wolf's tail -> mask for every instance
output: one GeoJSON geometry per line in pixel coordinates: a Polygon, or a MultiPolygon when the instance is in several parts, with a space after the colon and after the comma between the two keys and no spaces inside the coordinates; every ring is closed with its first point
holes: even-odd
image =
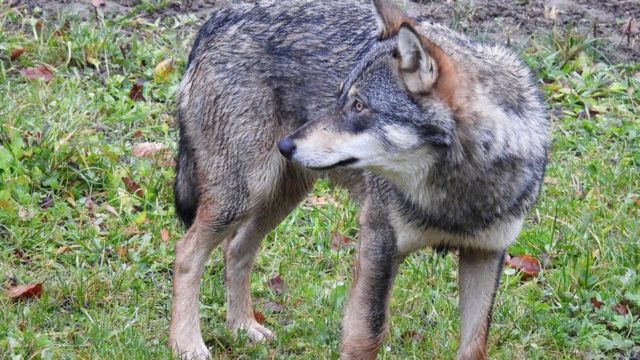
{"type": "Polygon", "coordinates": [[[196,176],[195,171],[195,159],[193,155],[193,148],[190,140],[184,130],[182,123],[180,122],[180,134],[179,147],[176,165],[176,175],[174,185],[174,202],[177,215],[187,228],[191,226],[194,220],[198,206],[198,200],[199,196],[196,176]]]}

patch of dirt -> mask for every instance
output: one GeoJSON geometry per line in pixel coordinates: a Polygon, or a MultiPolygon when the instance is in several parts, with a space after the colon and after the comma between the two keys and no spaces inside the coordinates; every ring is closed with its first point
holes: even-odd
{"type": "MultiPolygon", "coordinates": [[[[630,19],[640,19],[640,2],[635,0],[454,0],[413,0],[408,5],[408,13],[435,22],[441,23],[483,39],[522,46],[534,35],[547,34],[555,27],[562,30],[572,26],[579,33],[586,34],[601,41],[605,45],[604,54],[612,62],[640,62],[640,34],[625,37],[623,29],[625,23],[630,19]]],[[[231,3],[252,3],[256,0],[175,0],[163,9],[139,14],[150,19],[182,15],[196,16],[198,23],[203,22],[213,10],[231,3]]],[[[94,16],[95,11],[90,0],[79,1],[65,0],[9,0],[10,6],[25,6],[30,9],[40,8],[44,16],[53,15],[60,12],[68,12],[84,18],[94,16]]],[[[131,13],[140,8],[140,0],[101,0],[105,4],[100,10],[106,16],[131,13]]]]}
{"type": "Polygon", "coordinates": [[[483,0],[449,1],[419,0],[410,6],[410,11],[434,22],[444,23],[453,28],[498,42],[522,45],[533,36],[548,33],[555,27],[562,30],[572,27],[578,32],[599,40],[606,45],[606,54],[611,62],[630,61],[640,61],[640,36],[624,36],[623,26],[630,19],[640,19],[640,2],[636,0],[505,0],[483,0]]]}

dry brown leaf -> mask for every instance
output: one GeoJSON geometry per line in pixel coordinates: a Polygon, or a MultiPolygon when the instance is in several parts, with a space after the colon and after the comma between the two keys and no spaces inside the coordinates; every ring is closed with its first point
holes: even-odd
{"type": "Polygon", "coordinates": [[[125,185],[125,186],[129,192],[136,195],[136,196],[143,197],[144,195],[143,189],[141,188],[139,184],[129,177],[123,177],[122,180],[125,185]]]}
{"type": "Polygon", "coordinates": [[[34,284],[20,285],[10,288],[7,292],[7,297],[13,300],[38,298],[42,295],[43,291],[43,287],[42,283],[36,283],[34,284]]]}
{"type": "Polygon", "coordinates": [[[265,317],[260,311],[254,310],[253,313],[256,320],[259,324],[264,324],[264,323],[266,319],[265,317]]]}
{"type": "Polygon", "coordinates": [[[129,94],[129,98],[135,101],[145,101],[143,94],[142,90],[143,92],[144,81],[140,79],[137,79],[135,83],[130,90],[129,94]]]}
{"type": "Polygon", "coordinates": [[[45,65],[41,65],[36,67],[31,67],[24,69],[20,70],[20,74],[24,77],[30,80],[42,80],[49,83],[53,78],[53,74],[45,65]]]}
{"type": "Polygon", "coordinates": [[[160,230],[160,236],[161,240],[165,243],[168,243],[170,239],[170,234],[168,230],[167,229],[164,229],[160,230]]]}
{"type": "Polygon", "coordinates": [[[47,209],[53,207],[54,203],[54,200],[52,196],[48,194],[49,195],[46,195],[44,199],[41,200],[39,204],[41,209],[47,209]]]}
{"type": "Polygon", "coordinates": [[[624,36],[633,36],[640,35],[640,20],[632,18],[629,18],[622,27],[622,32],[624,36]]]}
{"type": "Polygon", "coordinates": [[[20,208],[18,211],[18,216],[20,220],[25,221],[31,220],[35,215],[35,213],[34,211],[30,209],[20,208]]]}
{"type": "Polygon", "coordinates": [[[106,1],[104,0],[91,0],[91,4],[96,8],[105,7],[106,5],[106,1]]]}
{"type": "Polygon", "coordinates": [[[23,48],[16,48],[12,50],[10,56],[11,61],[14,61],[18,59],[25,51],[25,49],[23,48]]]}
{"type": "Polygon", "coordinates": [[[556,6],[552,6],[548,7],[545,6],[544,17],[547,19],[553,20],[555,23],[559,18],[559,14],[560,14],[559,10],[556,6]]]}
{"type": "Polygon", "coordinates": [[[590,301],[592,305],[595,309],[600,309],[604,303],[604,302],[598,300],[597,298],[593,297],[590,300],[590,301]]]}
{"type": "Polygon", "coordinates": [[[143,233],[144,232],[137,227],[133,225],[126,227],[125,230],[125,234],[130,235],[139,235],[143,233]]]}
{"type": "Polygon", "coordinates": [[[323,196],[310,196],[306,199],[305,204],[309,206],[324,206],[328,205],[339,206],[339,203],[332,198],[323,196]]]}
{"type": "Polygon", "coordinates": [[[56,250],[56,254],[61,254],[69,252],[71,249],[70,247],[65,245],[60,247],[56,250]]]}
{"type": "Polygon", "coordinates": [[[132,151],[132,156],[141,158],[148,157],[152,157],[163,150],[167,149],[166,145],[161,143],[149,142],[144,142],[135,145],[132,151]]]}
{"type": "Polygon", "coordinates": [[[339,233],[335,233],[332,237],[331,245],[331,249],[337,251],[344,247],[347,248],[353,248],[354,245],[349,237],[339,233]]]}
{"type": "Polygon", "coordinates": [[[121,246],[117,249],[117,253],[120,258],[127,258],[128,253],[128,249],[125,245],[121,246]]]}
{"type": "Polygon", "coordinates": [[[410,330],[403,333],[402,332],[401,338],[406,341],[410,341],[421,342],[424,337],[424,335],[417,332],[418,331],[412,330],[410,330]]]}
{"type": "Polygon", "coordinates": [[[612,309],[618,314],[621,315],[626,315],[629,313],[629,309],[628,306],[621,303],[620,303],[613,305],[612,309]]]}
{"type": "Polygon", "coordinates": [[[160,164],[161,166],[166,167],[174,167],[176,166],[176,162],[173,160],[168,160],[166,161],[162,161],[160,164]]]}
{"type": "Polygon", "coordinates": [[[268,281],[267,285],[270,290],[279,295],[283,293],[285,291],[286,287],[284,281],[279,274],[278,274],[268,281]]]}
{"type": "Polygon", "coordinates": [[[277,313],[283,312],[284,311],[284,307],[283,305],[273,301],[269,301],[264,304],[264,310],[268,312],[277,313]]]}
{"type": "Polygon", "coordinates": [[[136,130],[133,135],[134,138],[142,138],[143,136],[143,132],[140,130],[136,130]]]}
{"type": "Polygon", "coordinates": [[[551,177],[549,176],[545,176],[544,179],[544,184],[553,185],[555,185],[554,186],[559,184],[559,180],[556,178],[551,177]]]}
{"type": "Polygon", "coordinates": [[[538,275],[541,269],[540,262],[535,258],[529,255],[521,255],[514,257],[507,257],[505,264],[510,267],[518,270],[523,273],[522,279],[526,280],[538,275]]]}
{"type": "Polygon", "coordinates": [[[119,213],[110,205],[106,205],[105,208],[107,211],[108,212],[115,216],[119,216],[119,213]]]}

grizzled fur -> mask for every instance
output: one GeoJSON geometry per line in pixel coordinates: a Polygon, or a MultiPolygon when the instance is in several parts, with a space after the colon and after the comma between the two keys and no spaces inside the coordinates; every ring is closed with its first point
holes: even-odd
{"type": "Polygon", "coordinates": [[[388,327],[388,304],[393,281],[405,256],[423,247],[459,250],[460,334],[459,359],[485,359],[490,315],[506,249],[515,239],[525,216],[536,200],[543,179],[548,147],[548,126],[545,110],[530,70],[510,51],[499,46],[475,42],[444,27],[417,20],[404,14],[391,0],[301,1],[263,1],[253,6],[240,5],[214,13],[197,36],[178,95],[179,151],[175,190],[176,210],[189,230],[176,246],[170,345],[184,358],[210,356],[201,336],[198,311],[200,277],[211,250],[224,244],[228,327],[245,331],[255,342],[272,338],[273,334],[255,320],[251,307],[249,275],[262,238],[288,214],[311,188],[316,178],[326,173],[333,181],[349,188],[361,204],[358,260],[343,323],[341,357],[351,359],[375,358],[388,327]]]}

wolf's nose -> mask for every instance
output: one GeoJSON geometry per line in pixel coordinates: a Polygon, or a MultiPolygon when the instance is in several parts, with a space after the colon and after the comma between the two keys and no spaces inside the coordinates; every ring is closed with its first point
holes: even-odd
{"type": "Polygon", "coordinates": [[[292,159],[291,158],[296,149],[296,146],[294,142],[291,138],[287,137],[286,137],[278,143],[278,148],[282,155],[288,159],[292,159]]]}

